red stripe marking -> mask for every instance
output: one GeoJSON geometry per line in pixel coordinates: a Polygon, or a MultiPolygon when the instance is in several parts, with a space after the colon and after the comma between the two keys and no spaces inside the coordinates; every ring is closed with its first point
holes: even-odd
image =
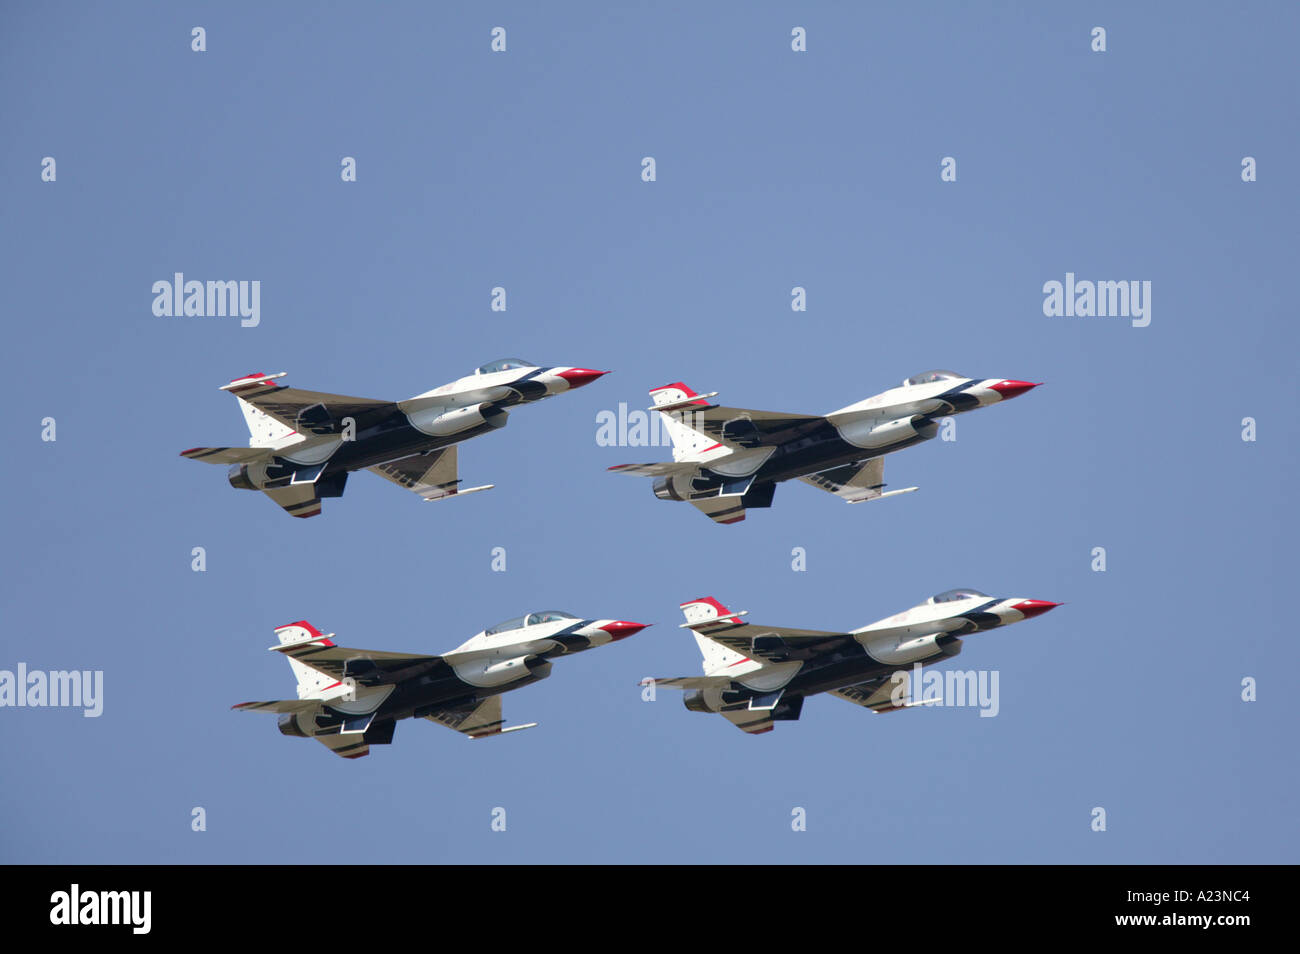
{"type": "MultiPolygon", "coordinates": [[[[682,382],[676,382],[659,387],[651,389],[649,393],[653,395],[661,391],[672,389],[680,389],[686,397],[698,397],[698,393],[682,382]]],[[[699,405],[708,405],[706,400],[700,399],[689,403],[699,405]]]]}
{"type": "Polygon", "coordinates": [[[716,598],[710,597],[702,597],[679,604],[683,610],[686,606],[698,603],[703,603],[713,607],[717,610],[719,615],[730,615],[731,611],[719,602],[716,598]]]}

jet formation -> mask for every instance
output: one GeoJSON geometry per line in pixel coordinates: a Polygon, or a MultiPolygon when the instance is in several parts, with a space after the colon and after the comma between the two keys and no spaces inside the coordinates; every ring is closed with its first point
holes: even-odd
{"type": "MultiPolygon", "coordinates": [[[[404,401],[392,402],[301,390],[276,384],[283,375],[251,374],[222,387],[236,396],[250,432],[249,447],[195,447],[181,456],[227,465],[233,487],[261,491],[294,517],[319,515],[322,498],[341,496],[349,474],[364,468],[431,501],[470,494],[493,486],[460,487],[456,445],[505,425],[509,409],[582,387],[607,372],[571,367],[540,367],[515,358],[484,365],[470,375],[404,401]]],[[[908,378],[902,385],[820,417],[719,406],[679,381],[649,392],[673,443],[673,462],[615,466],[612,471],[651,477],[656,498],[688,502],[718,524],[736,524],[750,508],[771,507],[777,483],[796,478],[853,504],[911,492],[917,487],[885,491],[883,456],[937,436],[941,418],[1010,400],[1039,385],[1012,379],[974,379],[938,369],[908,378]]],[[[283,735],[313,738],[344,758],[364,757],[371,745],[391,743],[397,720],[427,718],[474,739],[530,728],[536,723],[505,725],[500,695],[549,676],[553,659],[626,638],[646,625],[611,619],[584,619],[554,611],[528,614],[486,629],[445,655],[425,655],[341,647],[305,620],[279,627],[274,651],[287,658],[298,681],[298,699],[241,703],[235,710],[276,712],[283,735]]],[[[960,653],[964,637],[1033,618],[1060,604],[1041,600],[992,597],[971,588],[948,591],[877,623],[844,632],[751,625],[710,596],[680,604],[703,657],[703,675],[646,681],[659,687],[683,689],[688,711],[718,713],[748,734],[767,733],[776,722],[798,720],[806,697],[825,692],[880,713],[929,702],[912,699],[906,666],[929,666],[960,653]]]]}

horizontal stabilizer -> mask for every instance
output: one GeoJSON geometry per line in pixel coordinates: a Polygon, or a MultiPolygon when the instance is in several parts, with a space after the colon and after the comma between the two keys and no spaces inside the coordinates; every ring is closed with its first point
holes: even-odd
{"type": "Polygon", "coordinates": [[[315,740],[324,745],[337,755],[347,759],[355,759],[364,757],[368,755],[370,746],[365,740],[364,733],[356,732],[348,732],[314,736],[315,740]]]}
{"type": "Polygon", "coordinates": [[[716,523],[723,525],[733,524],[743,521],[746,516],[746,509],[742,502],[743,498],[714,496],[706,498],[689,500],[690,503],[716,523]]]}
{"type": "Polygon", "coordinates": [[[773,730],[774,724],[773,714],[771,710],[751,710],[746,708],[724,710],[720,714],[738,728],[750,735],[759,735],[773,730]]]}
{"type": "Polygon", "coordinates": [[[266,496],[292,516],[300,518],[307,518],[319,515],[321,511],[321,500],[314,481],[308,482],[293,482],[289,486],[272,488],[262,491],[266,496]]]}

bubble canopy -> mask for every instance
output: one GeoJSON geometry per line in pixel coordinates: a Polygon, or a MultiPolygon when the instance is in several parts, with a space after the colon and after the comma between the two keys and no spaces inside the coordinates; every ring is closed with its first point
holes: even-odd
{"type": "Polygon", "coordinates": [[[959,588],[943,592],[930,598],[928,602],[934,604],[953,602],[971,598],[989,598],[988,594],[982,592],[971,588],[959,588]]]}
{"type": "Polygon", "coordinates": [[[907,386],[927,384],[950,380],[965,380],[965,376],[949,370],[935,369],[908,378],[902,383],[907,386]]]}
{"type": "Polygon", "coordinates": [[[485,630],[485,635],[494,635],[500,633],[548,622],[564,620],[576,620],[580,618],[571,614],[559,611],[542,611],[510,619],[485,630]]]}
{"type": "Polygon", "coordinates": [[[503,358],[484,365],[478,368],[475,373],[481,375],[495,373],[501,371],[537,367],[533,363],[517,358],[503,358]]]}

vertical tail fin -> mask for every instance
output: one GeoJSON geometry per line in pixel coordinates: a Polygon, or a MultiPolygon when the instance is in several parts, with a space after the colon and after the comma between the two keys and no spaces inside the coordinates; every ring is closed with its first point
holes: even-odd
{"type": "Polygon", "coordinates": [[[297,433],[293,428],[272,417],[245,399],[242,394],[254,395],[277,390],[279,386],[272,384],[273,380],[285,376],[285,371],[275,375],[256,373],[239,378],[222,387],[236,396],[250,433],[249,447],[277,447],[297,433]]]}
{"type": "Polygon", "coordinates": [[[237,398],[250,433],[249,447],[276,447],[282,444],[286,439],[297,434],[294,429],[272,417],[241,398],[237,398]]]}
{"type": "Polygon", "coordinates": [[[692,631],[703,658],[702,667],[706,675],[714,674],[748,658],[743,654],[708,637],[703,631],[711,630],[716,632],[744,625],[735,619],[736,615],[713,597],[705,597],[680,604],[686,619],[687,625],[692,631]]]}
{"type": "Polygon", "coordinates": [[[656,407],[673,405],[674,411],[660,411],[662,424],[672,440],[674,460],[678,461],[695,456],[718,443],[714,438],[688,425],[692,406],[708,407],[710,403],[683,382],[677,382],[651,390],[649,393],[656,407]]]}
{"type": "MultiPolygon", "coordinates": [[[[288,661],[297,680],[299,700],[309,698],[336,684],[337,680],[291,657],[288,661]]],[[[324,646],[334,646],[328,635],[322,633],[307,621],[302,620],[276,628],[275,632],[281,645],[310,642],[319,642],[324,646]]]]}

